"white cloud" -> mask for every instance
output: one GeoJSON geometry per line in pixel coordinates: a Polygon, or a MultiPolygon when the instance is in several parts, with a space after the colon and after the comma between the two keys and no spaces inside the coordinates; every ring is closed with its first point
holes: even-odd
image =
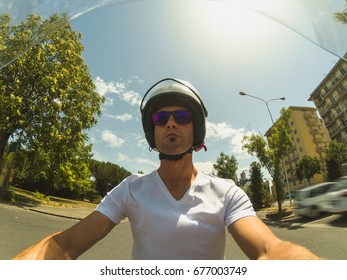
{"type": "Polygon", "coordinates": [[[124,162],[129,162],[130,160],[130,158],[124,154],[120,153],[118,153],[117,156],[117,161],[124,162]]]}
{"type": "Polygon", "coordinates": [[[118,116],[116,116],[116,119],[120,120],[124,122],[129,121],[133,119],[133,116],[129,114],[126,113],[118,116]]]}
{"type": "Polygon", "coordinates": [[[140,106],[142,100],[140,94],[136,92],[132,91],[127,91],[122,94],[122,99],[126,102],[130,103],[131,106],[140,106]]]}
{"type": "Polygon", "coordinates": [[[212,174],[213,168],[213,164],[215,163],[208,161],[204,162],[195,162],[194,164],[197,168],[199,170],[203,171],[203,172],[208,174],[212,174]]]}
{"type": "Polygon", "coordinates": [[[143,136],[139,136],[141,137],[137,137],[137,147],[139,147],[143,149],[148,149],[149,145],[145,137],[143,136]]]}
{"type": "Polygon", "coordinates": [[[228,138],[232,138],[236,133],[237,135],[237,130],[231,127],[232,126],[224,122],[222,123],[218,123],[206,122],[206,138],[220,140],[228,138]]]}
{"type": "Polygon", "coordinates": [[[125,113],[121,115],[113,115],[106,113],[103,115],[109,118],[119,120],[124,122],[129,121],[133,119],[133,116],[131,114],[125,113]]]}
{"type": "Polygon", "coordinates": [[[148,167],[148,165],[155,167],[153,168],[158,168],[159,164],[159,163],[160,162],[151,160],[144,158],[136,158],[136,162],[148,167]]]}
{"type": "Polygon", "coordinates": [[[120,147],[124,142],[124,140],[123,139],[119,137],[115,134],[107,130],[106,130],[102,132],[102,140],[103,140],[111,147],[120,147]]]}
{"type": "Polygon", "coordinates": [[[220,123],[216,123],[208,122],[206,124],[206,138],[208,138],[214,140],[221,140],[230,139],[229,141],[230,147],[232,152],[238,155],[238,158],[247,158],[251,157],[247,152],[242,149],[242,140],[245,135],[249,135],[252,133],[250,132],[245,132],[244,128],[238,129],[234,129],[231,125],[224,122],[220,123]]]}
{"type": "Polygon", "coordinates": [[[112,98],[107,97],[103,105],[108,106],[113,106],[114,102],[114,99],[112,98]]]}
{"type": "Polygon", "coordinates": [[[109,82],[105,82],[102,78],[98,77],[96,77],[94,81],[94,83],[96,87],[97,92],[102,96],[103,96],[107,93],[118,93],[118,94],[124,91],[125,87],[125,85],[124,83],[114,82],[113,81],[109,82]]]}
{"type": "MultiPolygon", "coordinates": [[[[132,90],[127,90],[128,86],[134,82],[130,80],[126,82],[115,82],[113,81],[107,82],[102,79],[103,78],[97,77],[94,79],[94,83],[96,87],[96,89],[99,94],[99,95],[104,96],[108,93],[112,93],[118,95],[120,99],[128,103],[132,106],[138,106],[142,103],[141,102],[142,99],[140,94],[132,90]]],[[[105,104],[106,106],[110,106],[114,103],[113,99],[109,98],[107,98],[105,104]]],[[[140,79],[138,82],[141,83],[140,79]]]]}
{"type": "Polygon", "coordinates": [[[242,149],[243,143],[242,145],[242,140],[245,135],[249,136],[250,132],[246,133],[245,134],[243,129],[236,131],[236,132],[233,136],[230,141],[231,149],[232,147],[232,152],[238,154],[239,157],[242,158],[250,158],[251,156],[246,151],[242,149]]]}

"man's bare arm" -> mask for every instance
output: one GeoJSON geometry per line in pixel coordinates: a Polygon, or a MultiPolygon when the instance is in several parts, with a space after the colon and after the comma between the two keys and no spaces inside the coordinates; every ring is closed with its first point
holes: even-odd
{"type": "Polygon", "coordinates": [[[31,259],[41,260],[48,259],[52,260],[71,259],[76,259],[83,253],[104,237],[114,228],[115,224],[105,216],[99,212],[95,211],[79,222],[67,230],[47,236],[37,243],[21,252],[11,259],[16,260],[33,260],[31,259]]]}
{"type": "Polygon", "coordinates": [[[295,259],[299,260],[308,259],[321,259],[305,247],[282,240],[275,236],[273,233],[259,218],[250,216],[243,218],[235,222],[227,228],[237,243],[246,255],[251,259],[261,259],[284,260],[295,259]]]}

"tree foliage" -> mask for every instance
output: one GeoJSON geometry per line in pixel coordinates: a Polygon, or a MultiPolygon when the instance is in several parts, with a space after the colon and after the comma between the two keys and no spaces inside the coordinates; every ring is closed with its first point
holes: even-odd
{"type": "Polygon", "coordinates": [[[261,172],[261,164],[257,162],[252,162],[250,166],[250,178],[251,182],[250,189],[251,190],[246,193],[249,195],[255,209],[259,209],[263,207],[267,207],[270,206],[273,201],[273,197],[271,196],[268,184],[264,182],[262,170],[261,172]]]}
{"type": "Polygon", "coordinates": [[[76,151],[75,155],[70,157],[69,161],[61,162],[59,166],[53,162],[51,160],[50,154],[43,151],[41,149],[35,150],[20,149],[16,155],[14,169],[15,179],[14,184],[18,187],[33,191],[38,191],[42,193],[76,199],[81,199],[88,198],[88,196],[92,191],[92,182],[90,178],[92,174],[89,168],[90,152],[91,146],[82,146],[82,150],[76,151]]]}
{"type": "Polygon", "coordinates": [[[334,140],[329,143],[329,146],[325,149],[326,155],[326,159],[327,177],[329,181],[333,181],[342,176],[343,174],[343,169],[342,165],[347,162],[347,148],[345,144],[343,143],[338,142],[334,140]]]}
{"type": "Polygon", "coordinates": [[[311,180],[315,174],[317,174],[321,173],[321,165],[319,160],[308,155],[304,155],[300,161],[299,162],[296,168],[296,176],[300,179],[298,180],[303,180],[304,178],[308,181],[309,185],[311,184],[311,180]]]}
{"type": "Polygon", "coordinates": [[[82,162],[90,158],[90,149],[85,144],[88,138],[86,131],[97,123],[96,117],[101,113],[100,108],[103,98],[98,95],[90,75],[89,70],[82,57],[83,46],[80,42],[81,34],[73,30],[65,16],[54,15],[45,20],[34,14],[28,16],[27,21],[19,25],[10,26],[10,18],[4,14],[0,18],[0,31],[3,37],[0,47],[8,49],[6,53],[12,57],[26,46],[31,46],[33,38],[31,30],[41,30],[43,34],[48,34],[7,66],[0,69],[0,159],[3,155],[6,145],[11,137],[19,141],[23,149],[30,153],[38,151],[37,161],[42,161],[50,167],[50,172],[44,171],[45,176],[50,178],[51,185],[46,188],[47,193],[65,176],[64,182],[70,182],[70,187],[74,186],[74,182],[79,180],[75,177],[86,173],[78,168],[84,169],[82,162]],[[48,31],[53,23],[65,23],[60,28],[52,33],[48,31]],[[85,155],[88,150],[89,155],[85,155]]]}
{"type": "Polygon", "coordinates": [[[235,157],[236,156],[230,155],[232,156],[227,155],[223,152],[221,152],[219,157],[218,157],[216,162],[213,166],[217,176],[222,178],[235,180],[236,176],[236,172],[238,167],[238,163],[235,157]]]}
{"type": "Polygon", "coordinates": [[[250,154],[257,157],[262,165],[266,168],[273,179],[276,190],[276,198],[279,206],[279,210],[281,213],[281,206],[285,196],[284,186],[282,176],[283,164],[282,159],[287,153],[292,144],[291,133],[291,128],[289,124],[290,111],[282,108],[280,117],[271,128],[267,141],[260,135],[253,134],[250,136],[245,136],[242,141],[244,149],[250,154]]]}
{"type": "Polygon", "coordinates": [[[250,176],[251,184],[250,186],[252,194],[252,202],[255,209],[258,209],[262,207],[263,193],[262,189],[263,183],[263,176],[261,170],[261,164],[256,162],[252,162],[250,166],[250,176]]]}
{"type": "Polygon", "coordinates": [[[243,145],[243,149],[247,150],[247,151],[250,155],[255,156],[259,159],[260,164],[268,170],[269,173],[273,178],[274,174],[274,168],[272,159],[273,155],[272,156],[272,151],[269,147],[267,142],[266,141],[261,135],[257,134],[253,134],[250,136],[244,136],[244,137],[242,141],[243,145]]]}
{"type": "Polygon", "coordinates": [[[95,187],[99,194],[102,196],[106,195],[112,188],[116,186],[128,176],[132,174],[125,169],[115,164],[108,162],[100,162],[92,159],[90,166],[91,171],[95,179],[95,187]]]}
{"type": "MultiPolygon", "coordinates": [[[[334,15],[335,20],[339,22],[342,22],[343,24],[347,24],[347,7],[344,11],[340,12],[336,12],[334,15]]],[[[345,0],[345,4],[347,5],[347,0],[345,0]]]]}

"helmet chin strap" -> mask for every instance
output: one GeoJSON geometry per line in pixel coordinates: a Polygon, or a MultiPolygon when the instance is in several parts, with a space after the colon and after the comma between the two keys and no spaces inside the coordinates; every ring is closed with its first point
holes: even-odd
{"type": "Polygon", "coordinates": [[[194,151],[196,151],[196,152],[204,148],[205,152],[207,149],[206,147],[203,143],[200,147],[196,148],[193,147],[188,149],[188,150],[180,154],[175,155],[171,155],[165,154],[161,152],[159,152],[159,159],[162,160],[164,159],[169,160],[179,160],[183,158],[186,154],[191,153],[194,151]]]}
{"type": "Polygon", "coordinates": [[[164,159],[169,160],[179,160],[183,158],[186,154],[190,153],[194,150],[193,148],[189,148],[188,150],[180,154],[175,155],[171,155],[165,154],[161,152],[159,154],[159,159],[162,160],[164,159]]]}

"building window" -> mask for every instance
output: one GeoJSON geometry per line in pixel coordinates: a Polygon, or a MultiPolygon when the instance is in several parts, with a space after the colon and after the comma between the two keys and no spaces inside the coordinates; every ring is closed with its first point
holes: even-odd
{"type": "Polygon", "coordinates": [[[303,149],[300,145],[299,150],[302,154],[303,150],[303,149]]]}
{"type": "Polygon", "coordinates": [[[345,87],[342,85],[340,85],[337,89],[337,91],[340,95],[344,93],[345,91],[345,87]]]}
{"type": "Polygon", "coordinates": [[[337,101],[336,100],[334,96],[330,96],[329,98],[332,105],[333,104],[337,101]]]}
{"type": "Polygon", "coordinates": [[[300,143],[300,139],[298,137],[296,140],[297,143],[300,143]]]}

